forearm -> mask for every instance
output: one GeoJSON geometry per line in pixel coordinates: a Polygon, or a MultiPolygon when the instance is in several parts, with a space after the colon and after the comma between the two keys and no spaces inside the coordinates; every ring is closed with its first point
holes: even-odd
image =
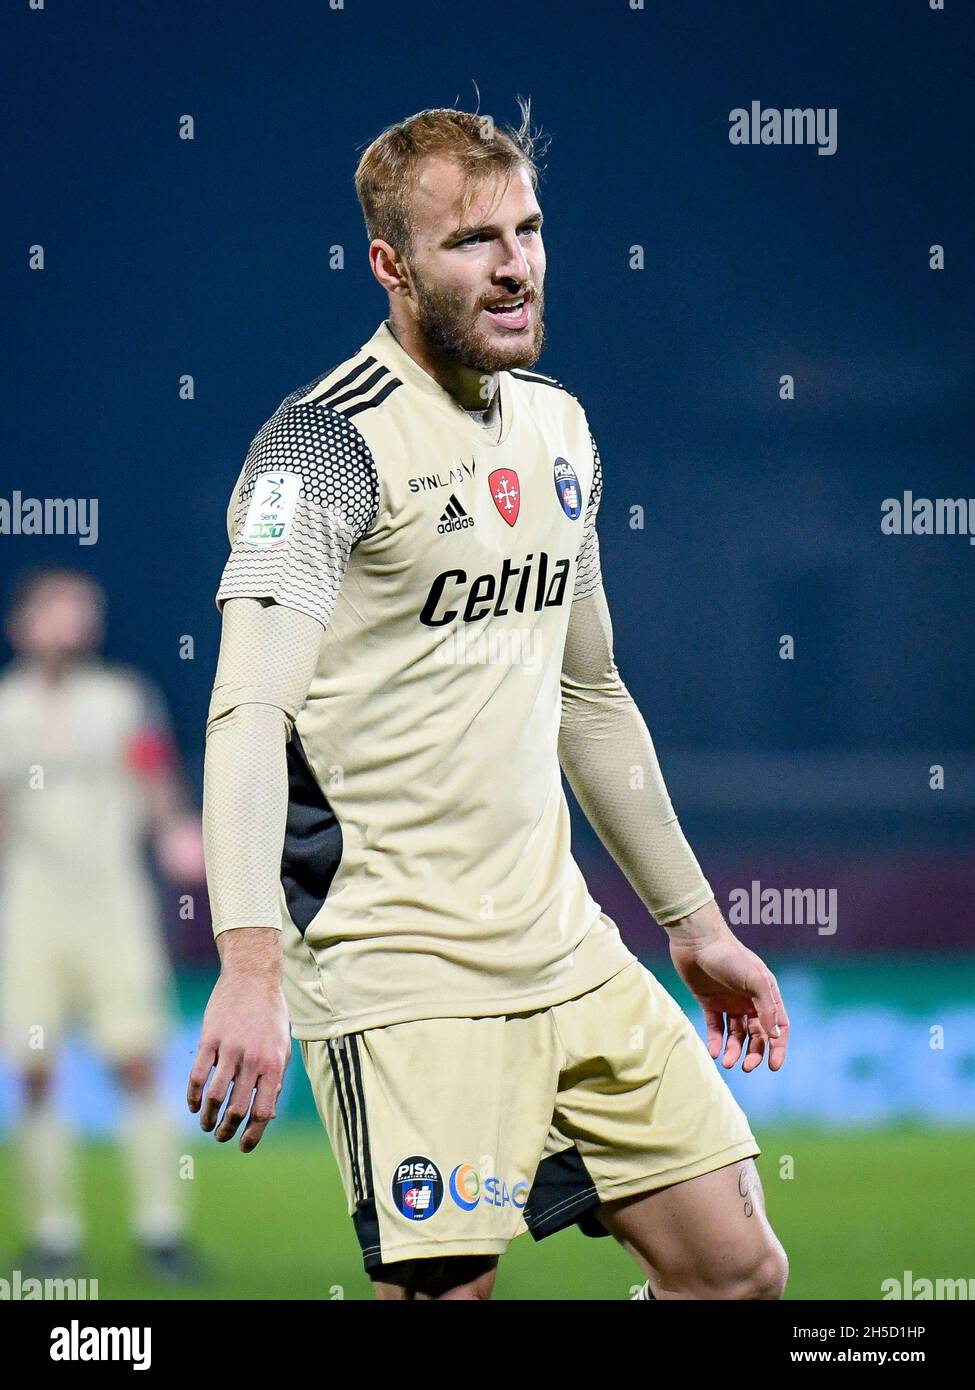
{"type": "Polygon", "coordinates": [[[592,594],[573,603],[562,670],[562,710],[558,755],[570,784],[587,818],[650,912],[662,926],[669,927],[697,912],[714,899],[712,892],[682,832],[667,791],[649,731],[615,666],[611,618],[601,582],[592,594]]]}
{"type": "Polygon", "coordinates": [[[279,984],[283,973],[282,938],[280,933],[262,928],[244,928],[237,930],[228,930],[217,936],[216,941],[223,974],[237,973],[258,975],[279,984]]]}
{"type": "Polygon", "coordinates": [[[271,704],[241,704],[208,722],[204,768],[203,829],[207,879],[214,935],[245,927],[281,928],[280,874],[288,805],[288,779],[286,757],[289,721],[284,711],[271,704]]]}
{"type": "Polygon", "coordinates": [[[147,816],[151,830],[157,833],[189,810],[188,799],[178,777],[170,771],[161,772],[146,780],[144,791],[147,816]]]}
{"type": "Polygon", "coordinates": [[[204,847],[214,935],[249,928],[281,928],[281,868],[289,800],[287,744],[314,674],[322,631],[320,622],[301,612],[254,599],[236,598],[225,603],[220,654],[208,716],[204,768],[203,819],[204,847]]]}
{"type": "Polygon", "coordinates": [[[563,704],[559,743],[559,758],[576,798],[599,837],[656,920],[664,927],[679,921],[711,901],[714,896],[685,837],[669,797],[649,731],[637,707],[621,680],[615,685],[596,690],[563,686],[563,704]]]}

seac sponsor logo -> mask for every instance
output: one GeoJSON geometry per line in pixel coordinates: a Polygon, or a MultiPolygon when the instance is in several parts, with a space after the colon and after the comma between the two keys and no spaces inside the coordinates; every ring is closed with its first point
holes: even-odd
{"type": "Polygon", "coordinates": [[[449,1194],[457,1206],[466,1211],[473,1211],[480,1201],[481,1183],[477,1170],[471,1164],[459,1164],[452,1171],[449,1181],[449,1194]]]}
{"type": "Polygon", "coordinates": [[[499,1208],[511,1207],[521,1210],[526,1204],[529,1193],[529,1184],[522,1179],[509,1187],[508,1182],[495,1175],[481,1176],[472,1165],[464,1163],[456,1166],[449,1177],[449,1189],[452,1200],[464,1211],[472,1211],[482,1202],[487,1206],[499,1208]]]}
{"type": "Polygon", "coordinates": [[[554,460],[553,472],[556,491],[561,507],[570,520],[577,520],[582,510],[580,488],[577,476],[571,464],[563,458],[559,457],[554,460]]]}
{"type": "Polygon", "coordinates": [[[560,606],[564,600],[567,581],[572,561],[566,557],[552,561],[544,550],[536,557],[530,553],[519,567],[506,557],[499,575],[485,573],[469,581],[467,571],[460,569],[445,570],[433,580],[419,616],[421,622],[430,627],[444,626],[461,615],[465,622],[478,621],[490,615],[504,616],[509,612],[539,611],[546,606],[560,606]]]}
{"type": "Polygon", "coordinates": [[[393,1202],[400,1214],[410,1221],[419,1221],[428,1219],[434,1215],[440,1207],[444,1197],[444,1184],[442,1174],[435,1163],[424,1156],[414,1155],[400,1162],[394,1170],[391,1187],[393,1202]]]}
{"type": "Polygon", "coordinates": [[[527,1201],[529,1193],[529,1184],[523,1180],[516,1183],[509,1189],[507,1183],[494,1176],[486,1178],[484,1185],[485,1189],[484,1201],[488,1205],[499,1207],[511,1206],[520,1209],[524,1207],[527,1201]]]}

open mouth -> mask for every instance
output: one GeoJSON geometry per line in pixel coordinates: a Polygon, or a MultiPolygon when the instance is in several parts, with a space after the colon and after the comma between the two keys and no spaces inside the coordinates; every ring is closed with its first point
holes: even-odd
{"type": "Polygon", "coordinates": [[[527,327],[531,319],[531,299],[527,296],[523,295],[506,301],[501,301],[485,308],[484,312],[490,314],[494,320],[508,329],[517,330],[527,327]]]}

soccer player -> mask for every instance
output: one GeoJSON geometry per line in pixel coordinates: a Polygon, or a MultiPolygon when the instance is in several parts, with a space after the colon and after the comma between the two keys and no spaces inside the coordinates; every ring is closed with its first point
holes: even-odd
{"type": "MultiPolygon", "coordinates": [[[[516,131],[456,110],[426,110],[384,131],[363,154],[356,176],[373,273],[388,296],[388,317],[357,352],[288,396],[253,440],[228,508],[231,551],[216,597],[223,629],[205,742],[204,844],[221,971],[206,1012],[187,1097],[203,1128],[252,1151],[274,1114],[293,1031],[336,1155],[366,1267],[381,1298],[487,1299],[499,1257],[519,1232],[541,1238],[572,1224],[621,1241],[647,1274],[643,1298],[776,1299],[786,1283],[786,1257],[766,1218],[749,1122],[712,1064],[782,1067],[789,1020],[771,971],[729,931],[671,807],[649,733],[617,670],[595,530],[602,468],[583,408],[570,390],[532,369],[542,350],[545,263],[529,110],[516,131]],[[705,1011],[708,1047],[593,900],[573,859],[560,764],[591,823],[670,940],[672,962],[705,1011]]],[[[581,314],[595,291],[579,288],[581,314]]]]}
{"type": "Polygon", "coordinates": [[[83,1233],[70,1134],[51,1096],[53,1076],[63,1036],[74,1023],[82,1024],[96,1049],[110,1064],[124,1097],[123,1128],[134,1206],[134,1229],[149,1274],[173,1280],[197,1274],[201,1266],[185,1243],[178,1145],[157,1084],[157,1055],[165,1033],[165,997],[169,978],[153,884],[143,864],[144,832],[152,830],[161,867],[176,881],[204,877],[200,823],[189,814],[162,700],[152,685],[132,670],[103,661],[97,653],[103,635],[105,596],[97,581],[79,571],[47,569],[23,577],[7,613],[7,635],[17,656],[0,677],[0,1016],[6,1054],[23,1084],[24,1108],[17,1135],[31,1245],[24,1261],[32,1272],[55,1276],[77,1272],[83,1233]]]}

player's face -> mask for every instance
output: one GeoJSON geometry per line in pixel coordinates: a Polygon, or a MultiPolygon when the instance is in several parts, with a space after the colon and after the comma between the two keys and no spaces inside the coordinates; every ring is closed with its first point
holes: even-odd
{"type": "Polygon", "coordinates": [[[410,263],[413,274],[418,327],[429,344],[456,365],[488,372],[533,365],[540,355],[544,338],[543,289],[546,262],[541,233],[542,216],[527,173],[518,167],[507,181],[495,177],[479,185],[465,212],[462,199],[469,189],[462,171],[453,161],[430,157],[421,168],[414,203],[414,248],[410,263]]]}
{"type": "Polygon", "coordinates": [[[18,650],[35,659],[57,659],[80,655],[96,648],[102,637],[101,611],[97,596],[87,584],[66,579],[38,584],[15,621],[11,635],[18,650]]]}

